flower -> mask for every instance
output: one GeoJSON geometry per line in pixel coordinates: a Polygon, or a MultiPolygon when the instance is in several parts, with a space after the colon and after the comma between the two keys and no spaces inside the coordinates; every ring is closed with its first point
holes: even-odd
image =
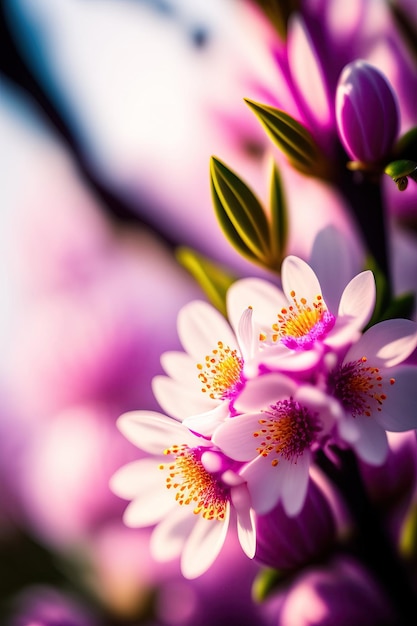
{"type": "MultiPolygon", "coordinates": [[[[266,365],[277,363],[277,356],[288,355],[288,348],[294,353],[316,349],[321,354],[323,347],[338,348],[358,338],[360,331],[369,320],[375,304],[375,284],[372,272],[368,270],[356,275],[347,285],[341,295],[337,312],[329,309],[323,297],[321,285],[315,273],[309,264],[293,255],[284,258],[281,271],[282,291],[260,279],[243,279],[234,283],[230,289],[236,302],[253,302],[253,317],[260,336],[267,346],[278,346],[278,351],[264,349],[260,354],[261,361],[266,365]]],[[[278,361],[283,370],[290,363],[284,362],[278,361]]]]}
{"type": "Polygon", "coordinates": [[[352,159],[365,163],[382,162],[390,153],[399,130],[399,108],[394,91],[382,72],[370,64],[362,60],[357,60],[345,66],[340,76],[336,92],[336,115],[339,134],[342,143],[346,151],[352,159]]]}
{"type": "Polygon", "coordinates": [[[215,426],[223,420],[233,409],[234,401],[244,386],[246,377],[250,372],[250,366],[254,350],[254,339],[251,321],[252,311],[249,307],[239,311],[233,306],[230,315],[232,325],[235,329],[235,333],[225,319],[213,306],[203,301],[191,301],[180,310],[177,323],[178,333],[185,352],[165,352],[160,359],[167,376],[156,376],[152,382],[154,394],[162,408],[171,416],[181,420],[185,417],[190,419],[185,420],[186,425],[193,429],[195,415],[199,425],[206,424],[206,430],[197,429],[200,434],[211,434],[215,426]]]}
{"type": "Polygon", "coordinates": [[[167,561],[181,554],[181,572],[187,578],[196,578],[206,571],[214,561],[222,548],[227,534],[232,513],[236,514],[238,536],[244,552],[252,559],[255,552],[254,518],[246,485],[236,472],[237,465],[214,448],[211,442],[195,435],[180,423],[164,415],[155,412],[140,411],[122,414],[117,423],[123,434],[133,443],[153,457],[140,459],[121,468],[113,475],[110,485],[116,495],[132,500],[124,514],[124,522],[130,527],[141,527],[157,524],[152,534],[150,546],[154,558],[159,561],[167,561]]]}
{"type": "Polygon", "coordinates": [[[341,364],[330,371],[327,382],[328,392],[338,400],[338,409],[337,425],[340,437],[354,448],[361,459],[371,464],[381,465],[387,457],[388,445],[386,431],[401,432],[417,428],[417,368],[412,365],[401,364],[411,355],[417,345],[417,323],[406,319],[390,319],[376,324],[367,330],[361,337],[348,351],[341,364]]]}
{"type": "Polygon", "coordinates": [[[248,382],[239,399],[240,415],[228,419],[215,430],[212,440],[226,454],[233,459],[246,463],[238,472],[247,482],[254,510],[261,515],[269,512],[281,501],[287,515],[294,516],[299,513],[304,503],[308,485],[312,451],[331,429],[333,422],[328,399],[322,391],[310,385],[300,385],[292,379],[279,373],[270,373],[248,382]]]}

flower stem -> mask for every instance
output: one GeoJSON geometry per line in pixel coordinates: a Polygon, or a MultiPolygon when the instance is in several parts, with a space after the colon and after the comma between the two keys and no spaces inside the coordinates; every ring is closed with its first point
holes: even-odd
{"type": "Polygon", "coordinates": [[[360,559],[378,581],[390,600],[398,618],[392,626],[414,626],[417,622],[417,597],[408,577],[405,566],[384,527],[379,513],[370,500],[362,479],[354,453],[350,450],[335,449],[334,452],[339,462],[335,464],[321,450],[317,454],[317,463],[339,490],[348,506],[355,525],[355,533],[348,547],[350,552],[355,556],[360,559]]]}

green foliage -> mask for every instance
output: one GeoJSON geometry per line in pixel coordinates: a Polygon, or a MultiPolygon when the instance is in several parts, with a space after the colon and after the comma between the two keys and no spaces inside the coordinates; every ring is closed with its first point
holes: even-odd
{"type": "Polygon", "coordinates": [[[329,164],[309,131],[301,124],[285,112],[276,108],[245,99],[246,102],[261,122],[267,133],[272,140],[277,146],[286,156],[291,165],[296,169],[304,174],[324,178],[329,178],[330,170],[329,164]]]}
{"type": "Polygon", "coordinates": [[[417,182],[417,162],[406,159],[399,159],[388,164],[385,168],[385,173],[390,176],[397,185],[397,186],[400,191],[404,191],[408,185],[408,177],[410,177],[417,182]]]}
{"type": "Polygon", "coordinates": [[[235,277],[233,276],[219,265],[199,254],[195,251],[186,247],[181,247],[176,251],[176,256],[181,265],[187,269],[202,289],[211,303],[226,317],[226,293],[231,284],[235,281],[235,277]]]}
{"type": "Polygon", "coordinates": [[[368,258],[366,269],[370,269],[373,271],[376,283],[376,302],[374,312],[370,321],[367,326],[367,328],[381,321],[396,318],[401,318],[412,319],[415,305],[415,298],[413,293],[406,293],[393,297],[390,292],[388,282],[386,277],[376,264],[372,258],[368,258]]]}
{"type": "Polygon", "coordinates": [[[252,596],[255,602],[262,602],[264,601],[279,588],[286,579],[287,574],[278,570],[270,568],[265,568],[260,571],[255,578],[252,587],[252,596]]]}
{"type": "Polygon", "coordinates": [[[228,240],[241,255],[267,269],[277,272],[282,260],[287,238],[287,222],[286,209],[279,175],[275,167],[271,185],[271,219],[269,219],[261,203],[254,193],[241,178],[217,158],[212,157],[210,166],[212,195],[215,212],[221,227],[228,240]]]}

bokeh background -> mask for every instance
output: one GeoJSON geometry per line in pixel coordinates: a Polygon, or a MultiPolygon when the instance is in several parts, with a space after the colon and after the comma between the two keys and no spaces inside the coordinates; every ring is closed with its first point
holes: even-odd
{"type": "MultiPolygon", "coordinates": [[[[213,569],[194,582],[181,579],[177,562],[163,566],[153,563],[148,550],[149,531],[124,528],[121,517],[125,504],[108,490],[108,481],[114,470],[141,454],[118,433],[115,422],[120,413],[133,409],[158,409],[150,388],[152,377],[161,372],[159,358],[163,351],[179,348],[175,318],[181,306],[192,299],[205,297],[193,277],[177,260],[178,246],[188,246],[223,266],[235,277],[267,273],[241,258],[223,237],[212,209],[208,163],[213,154],[225,161],[265,199],[272,149],[269,141],[242,98],[275,103],[282,79],[270,50],[276,34],[253,3],[235,0],[4,0],[1,6],[0,195],[1,314],[0,401],[0,614],[9,626],[83,626],[244,624],[274,624],[277,607],[271,602],[261,606],[251,601],[251,587],[259,566],[245,558],[233,537],[213,569]]],[[[289,250],[308,258],[317,230],[330,223],[337,225],[361,252],[362,241],[341,200],[328,186],[303,179],[282,162],[284,183],[292,192],[289,250]],[[308,196],[310,212],[302,210],[308,196]]],[[[407,262],[408,276],[394,268],[399,289],[416,281],[413,265],[407,262]]],[[[401,231],[403,255],[412,255],[416,240],[401,231]]],[[[415,194],[398,209],[406,222],[415,203],[415,194]]],[[[345,20],[342,2],[334,2],[334,27],[345,20]]]]}

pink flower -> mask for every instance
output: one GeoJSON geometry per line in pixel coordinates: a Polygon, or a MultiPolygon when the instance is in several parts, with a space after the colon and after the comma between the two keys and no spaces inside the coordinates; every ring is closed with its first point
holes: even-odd
{"type": "Polygon", "coordinates": [[[311,385],[300,385],[290,378],[278,373],[271,373],[249,381],[241,395],[236,406],[241,414],[228,419],[216,429],[212,438],[213,442],[230,457],[245,464],[238,472],[247,482],[253,507],[257,513],[264,514],[271,511],[280,501],[288,515],[293,516],[299,513],[303,505],[307,490],[312,452],[331,429],[333,422],[328,399],[324,393],[311,385]]]}
{"type": "Polygon", "coordinates": [[[186,578],[196,578],[208,569],[217,557],[225,541],[232,515],[237,517],[237,525],[240,542],[245,553],[252,559],[255,552],[255,535],[253,515],[246,486],[235,470],[235,464],[214,449],[210,442],[195,435],[181,424],[170,418],[157,413],[142,411],[127,413],[119,418],[118,425],[123,434],[133,443],[152,456],[131,463],[118,470],[111,480],[111,489],[121,497],[131,500],[124,514],[124,522],[130,527],[144,527],[157,524],[152,534],[150,547],[154,558],[159,561],[168,561],[181,554],[181,571],[186,578]]]}
{"type": "Polygon", "coordinates": [[[341,364],[329,372],[327,384],[329,393],[339,402],[336,409],[338,432],[341,438],[352,446],[360,457],[370,464],[379,465],[383,463],[388,453],[388,445],[386,431],[401,432],[417,428],[417,367],[403,364],[417,346],[417,323],[404,319],[391,319],[379,323],[368,329],[362,336],[348,351],[341,364]]]}

